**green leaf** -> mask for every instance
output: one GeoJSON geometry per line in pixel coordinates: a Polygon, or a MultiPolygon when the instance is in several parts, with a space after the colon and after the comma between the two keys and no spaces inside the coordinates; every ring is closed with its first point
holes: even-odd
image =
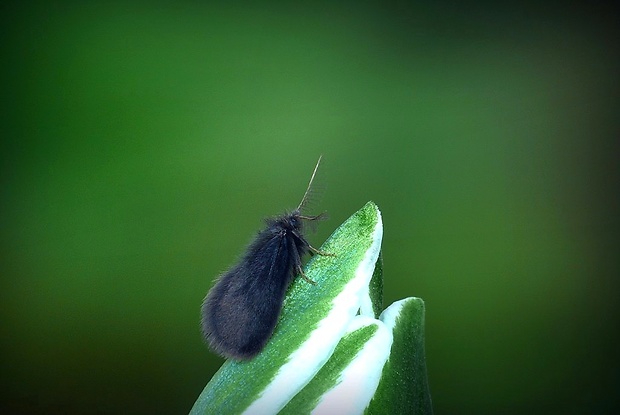
{"type": "Polygon", "coordinates": [[[424,304],[421,299],[412,297],[394,303],[381,314],[380,320],[360,315],[353,319],[347,333],[343,337],[328,361],[304,389],[299,392],[280,413],[285,414],[362,414],[433,414],[427,380],[424,350],[424,304]]]}
{"type": "Polygon", "coordinates": [[[368,408],[365,413],[370,415],[381,414],[432,414],[432,406],[427,377],[424,342],[424,303],[420,298],[411,297],[394,303],[383,312],[380,319],[393,333],[393,342],[389,358],[384,367],[380,383],[368,408]]]}
{"type": "Polygon", "coordinates": [[[359,315],[353,319],[346,333],[338,344],[332,356],[305,388],[300,391],[279,414],[303,414],[307,413],[340,414],[361,413],[368,404],[376,389],[380,379],[383,367],[388,357],[392,339],[391,331],[380,321],[366,316],[359,315]]]}
{"type": "Polygon", "coordinates": [[[335,254],[335,256],[314,256],[303,271],[318,284],[314,286],[299,278],[292,284],[285,300],[278,325],[266,347],[259,355],[250,361],[240,362],[230,360],[225,363],[206,386],[191,410],[191,414],[254,413],[268,414],[278,412],[308,383],[327,361],[355,317],[363,302],[369,305],[369,284],[372,277],[380,250],[383,229],[379,210],[374,203],[369,202],[340,226],[322,246],[321,250],[335,254]]]}
{"type": "Polygon", "coordinates": [[[369,285],[369,297],[372,304],[372,315],[378,319],[383,309],[383,262],[382,253],[380,250],[379,256],[375,265],[375,269],[369,285]]]}

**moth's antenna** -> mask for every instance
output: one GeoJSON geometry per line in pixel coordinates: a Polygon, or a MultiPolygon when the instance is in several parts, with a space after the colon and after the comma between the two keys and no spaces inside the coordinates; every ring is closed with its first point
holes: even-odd
{"type": "Polygon", "coordinates": [[[320,155],[313,172],[309,182],[308,186],[300,203],[297,209],[297,210],[301,210],[301,209],[304,205],[306,201],[307,196],[309,195],[312,184],[318,169],[320,163],[322,158],[322,155],[320,155]]]}

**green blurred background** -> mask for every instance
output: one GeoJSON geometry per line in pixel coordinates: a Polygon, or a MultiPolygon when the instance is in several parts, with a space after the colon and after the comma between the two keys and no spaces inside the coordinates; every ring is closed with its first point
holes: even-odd
{"type": "Polygon", "coordinates": [[[266,217],[297,206],[319,154],[324,154],[322,173],[327,186],[318,208],[331,214],[309,238],[316,246],[363,203],[374,199],[384,214],[385,305],[408,295],[426,300],[428,372],[436,413],[610,413],[618,409],[618,198],[619,68],[617,13],[611,8],[574,3],[540,5],[442,2],[431,5],[390,2],[214,5],[197,2],[119,2],[97,3],[44,2],[2,5],[2,123],[0,336],[1,413],[186,413],[221,361],[207,350],[199,334],[199,305],[214,278],[234,261],[266,217]]]}

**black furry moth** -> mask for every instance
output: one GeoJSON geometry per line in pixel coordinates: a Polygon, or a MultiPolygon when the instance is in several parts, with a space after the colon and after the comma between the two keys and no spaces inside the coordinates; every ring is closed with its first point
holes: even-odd
{"type": "Polygon", "coordinates": [[[308,282],[316,284],[303,273],[301,259],[305,253],[332,255],[313,248],[305,239],[303,221],[312,221],[324,218],[324,214],[305,217],[302,213],[321,159],[319,158],[301,202],[296,210],[266,220],[266,227],[259,232],[237,264],[221,275],[204,300],[201,309],[202,334],[212,350],[221,356],[238,360],[246,360],[254,357],[261,351],[273,333],[280,314],[285,294],[289,285],[298,273],[308,282]]]}

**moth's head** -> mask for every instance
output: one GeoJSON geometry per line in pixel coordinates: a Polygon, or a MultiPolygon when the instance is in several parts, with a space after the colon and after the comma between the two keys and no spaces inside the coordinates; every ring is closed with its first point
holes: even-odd
{"type": "MultiPolygon", "coordinates": [[[[299,209],[293,211],[274,218],[267,219],[268,226],[275,226],[275,227],[287,230],[300,232],[304,230],[304,226],[305,222],[312,224],[320,220],[328,218],[325,212],[315,216],[306,216],[302,214],[299,209]]],[[[310,229],[314,229],[312,225],[310,229]]]]}
{"type": "Polygon", "coordinates": [[[292,230],[301,231],[303,228],[303,220],[301,214],[299,210],[296,210],[288,214],[282,216],[279,221],[280,225],[284,228],[288,230],[292,230]]]}

